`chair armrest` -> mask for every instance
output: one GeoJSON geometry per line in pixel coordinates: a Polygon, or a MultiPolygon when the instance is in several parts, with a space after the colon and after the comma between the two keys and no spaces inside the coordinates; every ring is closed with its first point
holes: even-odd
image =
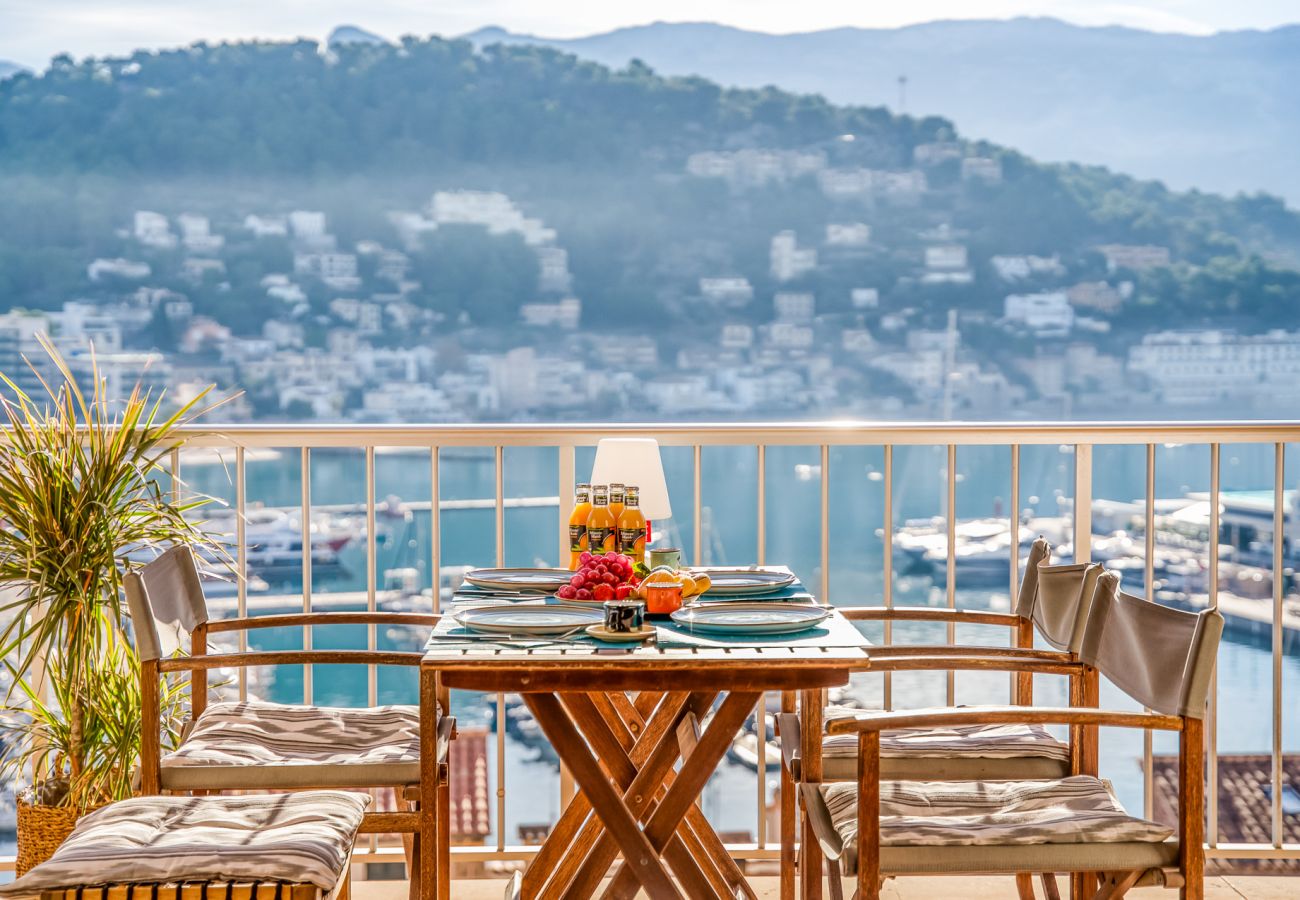
{"type": "Polygon", "coordinates": [[[856,621],[896,621],[901,620],[995,625],[1018,627],[1024,620],[1014,614],[983,611],[925,607],[878,606],[874,607],[837,607],[836,609],[848,619],[856,621]]]}
{"type": "Polygon", "coordinates": [[[367,624],[408,625],[421,625],[436,626],[442,617],[437,614],[409,613],[378,611],[342,611],[344,612],[297,613],[212,620],[206,623],[208,634],[264,628],[321,625],[367,624]]]}
{"type": "Polygon", "coordinates": [[[790,773],[793,780],[799,781],[801,776],[801,726],[798,714],[788,712],[775,714],[774,719],[783,763],[790,773]]]}
{"type": "Polygon", "coordinates": [[[1174,731],[1183,731],[1184,725],[1183,717],[1148,713],[1069,708],[1013,706],[994,706],[973,708],[954,708],[935,711],[900,711],[884,713],[870,713],[852,718],[837,718],[828,723],[827,732],[831,734],[858,734],[900,729],[989,724],[1049,724],[1120,727],[1174,731]]]}
{"type": "Polygon", "coordinates": [[[1063,662],[1067,663],[1076,661],[1072,654],[1055,650],[1023,648],[1008,646],[999,647],[978,645],[920,645],[892,644],[884,646],[873,646],[868,650],[870,658],[879,659],[894,657],[934,656],[970,656],[1009,657],[1063,662]]]}
{"type": "Polygon", "coordinates": [[[411,651],[327,650],[292,650],[288,651],[255,651],[170,658],[158,661],[160,672],[192,671],[227,667],[240,668],[276,665],[330,664],[352,664],[410,666],[418,666],[423,658],[423,653],[411,651]]]}
{"type": "Polygon", "coordinates": [[[1011,656],[947,655],[888,655],[878,659],[872,656],[873,650],[867,649],[868,663],[864,671],[874,672],[893,671],[1000,671],[1016,673],[1047,674],[1072,676],[1081,674],[1085,668],[1084,664],[1067,657],[1063,659],[1044,659],[1035,657],[1011,656]]]}

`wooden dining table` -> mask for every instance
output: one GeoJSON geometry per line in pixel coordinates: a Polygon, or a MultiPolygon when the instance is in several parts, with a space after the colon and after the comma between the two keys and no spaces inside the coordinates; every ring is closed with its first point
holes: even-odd
{"type": "MultiPolygon", "coordinates": [[[[864,667],[867,644],[853,624],[834,612],[817,630],[799,635],[712,638],[659,628],[658,641],[634,646],[577,641],[553,644],[455,639],[455,623],[446,618],[428,642],[420,673],[421,709],[449,708],[450,690],[519,693],[579,788],[514,886],[522,898],[589,898],[597,895],[608,875],[603,897],[630,898],[641,888],[652,898],[753,898],[756,894],[697,804],[702,791],[763,693],[780,693],[784,709],[792,709],[797,695],[805,720],[803,755],[805,780],[819,778],[821,754],[821,712],[826,688],[847,684],[850,671],[864,667]]],[[[434,772],[421,779],[421,813],[437,845],[420,844],[422,878],[422,897],[450,898],[450,856],[447,828],[435,829],[436,821],[448,822],[448,793],[434,772]]],[[[820,897],[822,864],[818,844],[806,825],[801,840],[803,897],[820,897]]],[[[794,828],[792,785],[782,784],[782,828],[794,828]]],[[[794,859],[781,859],[783,897],[795,893],[794,859]]],[[[435,740],[431,716],[425,716],[425,741],[435,740]]]]}

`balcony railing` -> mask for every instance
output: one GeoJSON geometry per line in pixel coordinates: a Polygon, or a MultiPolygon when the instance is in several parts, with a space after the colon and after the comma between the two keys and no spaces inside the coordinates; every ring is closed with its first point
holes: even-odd
{"type": "MultiPolygon", "coordinates": [[[[412,452],[430,489],[424,497],[402,498],[429,516],[418,549],[429,603],[438,610],[443,565],[468,563],[506,565],[512,556],[507,536],[507,511],[517,505],[553,506],[555,537],[548,562],[568,562],[567,525],[579,468],[601,436],[654,436],[676,462],[668,474],[675,508],[689,510],[686,557],[697,564],[709,557],[708,523],[716,517],[704,501],[714,488],[704,473],[706,456],[727,453],[732,486],[738,470],[753,474],[749,497],[726,499],[752,514],[753,548],[728,562],[786,563],[768,550],[790,543],[790,527],[773,528],[775,510],[795,507],[772,491],[784,489],[784,463],[798,456],[800,480],[817,484],[817,523],[804,516],[794,529],[817,546],[803,579],[823,600],[842,605],[893,604],[900,599],[895,550],[906,492],[919,482],[937,494],[936,536],[946,549],[942,569],[934,573],[934,600],[955,609],[962,577],[957,553],[965,461],[979,456],[983,476],[1004,483],[1009,578],[993,593],[1016,592],[1020,541],[1034,525],[1021,519],[1023,506],[1043,506],[1042,465],[1025,466],[1025,457],[1056,453],[1059,462],[1052,468],[1075,562],[1093,559],[1096,458],[1106,458],[1105,477],[1117,453],[1138,470],[1144,489],[1140,515],[1142,582],[1148,600],[1155,598],[1159,463],[1172,452],[1194,445],[1205,464],[1194,491],[1190,478],[1174,490],[1206,497],[1209,519],[1198,555],[1206,589],[1192,601],[1219,607],[1224,460],[1231,460],[1230,488],[1251,488],[1261,511],[1258,534],[1287,535],[1287,445],[1300,443],[1300,422],[995,424],[830,422],[678,425],[470,425],[428,426],[232,425],[189,429],[184,450],[172,453],[172,470],[188,483],[190,454],[218,452],[227,467],[235,514],[232,555],[241,577],[249,574],[249,459],[273,449],[297,486],[296,509],[303,535],[299,572],[302,610],[310,611],[327,593],[318,589],[307,525],[313,518],[313,464],[323,456],[345,452],[362,481],[354,509],[364,520],[365,585],[354,598],[372,611],[381,603],[377,520],[388,508],[377,496],[377,472],[390,449],[402,450],[409,474],[412,452]],[[476,559],[446,558],[443,510],[461,505],[492,512],[492,538],[476,559]],[[509,481],[511,453],[552,454],[554,493],[522,503],[509,481]],[[462,448],[478,448],[491,485],[489,497],[449,499],[444,467],[462,448]],[[858,537],[832,532],[832,507],[866,484],[876,524],[858,537]],[[862,546],[879,547],[879,559],[840,555],[832,548],[860,537],[862,546]],[[780,454],[783,472],[773,471],[772,458],[780,454]],[[846,587],[839,568],[857,578],[846,587]]],[[[1271,693],[1268,797],[1254,798],[1268,808],[1269,841],[1230,844],[1219,840],[1218,690],[1213,691],[1207,731],[1210,758],[1207,831],[1210,857],[1300,860],[1300,845],[1284,841],[1283,739],[1285,723],[1283,685],[1288,635],[1284,631],[1288,541],[1256,541],[1257,570],[1272,577],[1271,593],[1251,608],[1272,655],[1267,690],[1271,693]]],[[[495,713],[495,842],[454,849],[461,860],[526,859],[533,849],[507,842],[506,698],[497,697],[495,713]]],[[[731,848],[741,858],[776,858],[777,848],[767,838],[766,747],[759,739],[754,842],[731,848]]],[[[1152,737],[1148,732],[1142,748],[1142,795],[1147,816],[1155,805],[1152,737]]],[[[249,612],[248,581],[239,578],[231,612],[243,616],[249,612]]],[[[311,703],[319,693],[309,666],[302,676],[302,700],[311,703]]],[[[939,699],[956,702],[962,686],[950,672],[939,699]]],[[[372,666],[365,685],[368,703],[379,702],[379,677],[372,666]]],[[[897,692],[887,673],[880,688],[883,704],[891,708],[897,692]]],[[[561,774],[558,800],[569,796],[573,785],[561,774]]],[[[888,623],[874,638],[889,643],[896,637],[888,623]]],[[[369,860],[396,858],[372,845],[369,860]]],[[[374,650],[380,637],[372,624],[365,641],[374,650]]],[[[302,647],[311,647],[312,629],[302,628],[302,647]]],[[[241,672],[238,691],[248,693],[247,675],[241,672]]],[[[954,625],[947,625],[947,641],[958,639],[954,625]]]]}

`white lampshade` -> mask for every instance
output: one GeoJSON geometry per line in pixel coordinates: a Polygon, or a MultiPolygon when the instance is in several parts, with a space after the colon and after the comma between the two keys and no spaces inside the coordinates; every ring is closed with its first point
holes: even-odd
{"type": "Polygon", "coordinates": [[[638,487],[640,507],[647,520],[663,520],[671,517],[671,508],[657,440],[650,438],[605,438],[598,442],[591,479],[592,485],[616,483],[638,487]]]}

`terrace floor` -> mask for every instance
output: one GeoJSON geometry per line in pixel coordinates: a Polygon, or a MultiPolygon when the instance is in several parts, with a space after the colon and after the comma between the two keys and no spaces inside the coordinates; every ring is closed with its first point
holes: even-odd
{"type": "MultiPolygon", "coordinates": [[[[1017,897],[1012,879],[995,877],[969,878],[917,877],[890,880],[882,896],[887,900],[1001,900],[1017,897]]],[[[1215,876],[1206,879],[1206,900],[1293,900],[1300,895],[1300,877],[1256,876],[1215,876]]],[[[455,881],[452,892],[455,900],[499,900],[503,895],[506,881],[484,879],[455,881]]],[[[358,900],[406,900],[406,882],[377,882],[353,882],[353,896],[358,900]]],[[[779,895],[776,877],[756,877],[751,880],[761,900],[775,900],[779,895]]],[[[1144,888],[1131,891],[1127,896],[1136,900],[1152,900],[1177,897],[1176,892],[1159,888],[1144,888]]]]}

